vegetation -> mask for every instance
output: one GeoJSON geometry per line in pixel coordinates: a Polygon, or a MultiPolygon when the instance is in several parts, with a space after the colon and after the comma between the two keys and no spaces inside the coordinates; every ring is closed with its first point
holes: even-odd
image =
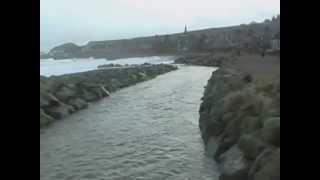
{"type": "Polygon", "coordinates": [[[254,55],[242,55],[235,60],[223,65],[218,71],[214,72],[207,84],[200,109],[200,117],[199,124],[203,139],[206,145],[208,154],[212,155],[220,165],[222,175],[219,179],[253,179],[257,180],[268,179],[280,179],[280,60],[276,57],[269,57],[265,59],[260,56],[254,55]],[[234,164],[235,160],[239,163],[234,164]]]}

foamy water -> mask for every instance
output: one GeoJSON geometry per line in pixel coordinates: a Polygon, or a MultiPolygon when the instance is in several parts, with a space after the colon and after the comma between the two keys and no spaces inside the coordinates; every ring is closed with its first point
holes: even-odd
{"type": "Polygon", "coordinates": [[[81,72],[97,69],[98,65],[109,64],[119,64],[123,65],[128,64],[130,65],[135,64],[140,64],[147,63],[154,64],[169,63],[173,63],[175,58],[174,56],[155,56],[151,57],[129,58],[112,60],[100,59],[92,59],[88,58],[84,59],[72,59],[54,60],[52,59],[40,60],[40,75],[48,76],[55,75],[59,75],[72,73],[81,72]]]}

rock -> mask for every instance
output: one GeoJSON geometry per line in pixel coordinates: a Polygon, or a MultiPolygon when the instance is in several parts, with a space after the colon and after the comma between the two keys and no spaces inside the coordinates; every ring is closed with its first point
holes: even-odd
{"type": "Polygon", "coordinates": [[[113,78],[110,80],[111,88],[115,90],[119,88],[122,84],[119,80],[113,78]]]}
{"type": "Polygon", "coordinates": [[[50,104],[50,106],[54,106],[62,104],[62,102],[58,99],[51,93],[49,93],[47,97],[50,104]]]}
{"type": "Polygon", "coordinates": [[[139,79],[145,79],[146,78],[146,74],[142,72],[139,72],[137,76],[138,76],[139,79]]]}
{"type": "Polygon", "coordinates": [[[94,101],[110,95],[110,92],[103,87],[102,85],[98,85],[98,86],[90,88],[91,89],[88,89],[90,97],[89,96],[90,100],[88,101],[94,101]]]}
{"type": "Polygon", "coordinates": [[[264,150],[257,156],[257,157],[252,165],[251,165],[248,175],[249,180],[254,180],[254,176],[256,173],[256,172],[260,171],[263,166],[265,166],[265,165],[270,159],[274,153],[272,149],[268,148],[264,150]]]}
{"type": "Polygon", "coordinates": [[[246,134],[241,136],[238,142],[238,145],[241,150],[244,154],[246,158],[250,160],[253,160],[268,146],[259,139],[255,137],[251,134],[246,134]]]}
{"type": "Polygon", "coordinates": [[[60,104],[62,104],[62,102],[51,93],[50,92],[46,92],[48,93],[40,94],[40,107],[43,108],[51,106],[56,106],[60,104]]]}
{"type": "Polygon", "coordinates": [[[137,77],[135,74],[131,74],[133,75],[130,75],[130,77],[133,81],[137,81],[138,78],[137,77]]]}
{"type": "Polygon", "coordinates": [[[274,118],[270,118],[264,121],[263,128],[259,131],[258,136],[263,140],[273,145],[280,147],[280,117],[276,117],[274,118]]]}
{"type": "Polygon", "coordinates": [[[221,123],[217,121],[213,121],[215,120],[208,122],[205,124],[200,125],[203,126],[202,133],[202,138],[203,138],[205,143],[207,143],[210,137],[212,137],[216,136],[220,133],[221,129],[221,123]]]}
{"type": "Polygon", "coordinates": [[[100,99],[99,95],[93,92],[87,91],[88,90],[83,90],[82,98],[87,101],[89,102],[96,101],[100,99]]]}
{"type": "Polygon", "coordinates": [[[94,70],[91,71],[55,76],[46,77],[40,76],[40,109],[43,109],[46,115],[41,114],[40,124],[46,124],[49,119],[61,119],[76,111],[87,107],[89,102],[96,101],[105,97],[110,96],[110,93],[122,87],[125,87],[136,84],[137,82],[146,80],[156,76],[157,75],[177,69],[177,68],[171,65],[166,65],[153,65],[135,66],[124,68],[114,68],[94,70]]]}
{"type": "Polygon", "coordinates": [[[59,91],[55,93],[55,95],[59,100],[63,101],[67,101],[72,98],[76,96],[76,91],[66,87],[67,86],[62,86],[64,87],[61,87],[59,91]]]}
{"type": "Polygon", "coordinates": [[[210,137],[207,143],[206,148],[206,152],[207,156],[211,157],[215,157],[214,156],[218,148],[219,144],[218,139],[214,138],[215,137],[210,137]]]}
{"type": "MultiPolygon", "coordinates": [[[[223,63],[219,70],[213,72],[206,86],[199,112],[200,113],[199,124],[201,134],[206,146],[206,152],[209,156],[213,156],[219,165],[221,172],[220,179],[226,180],[230,179],[233,180],[256,180],[279,179],[280,175],[279,160],[281,158],[274,155],[275,149],[280,147],[280,110],[280,82],[276,84],[277,79],[260,79],[261,77],[249,71],[244,71],[240,68],[232,65],[235,59],[225,60],[220,61],[228,61],[228,64],[223,63]],[[263,85],[270,82],[271,86],[264,86],[259,89],[259,84],[263,85]],[[275,116],[277,118],[269,118],[275,116]]],[[[217,57],[213,57],[196,58],[198,62],[214,65],[212,60],[207,62],[205,59],[220,59],[217,57]]],[[[178,61],[186,61],[189,63],[194,62],[185,58],[178,61]]]]}
{"type": "Polygon", "coordinates": [[[235,145],[219,157],[219,163],[220,161],[219,168],[221,173],[220,180],[247,180],[248,166],[246,161],[245,160],[244,155],[237,145],[235,145]]]}
{"type": "Polygon", "coordinates": [[[69,100],[68,104],[72,105],[74,108],[78,110],[83,109],[88,107],[88,103],[84,100],[80,98],[75,98],[77,99],[73,99],[69,100]]]}
{"type": "Polygon", "coordinates": [[[254,174],[254,180],[280,180],[280,149],[279,149],[271,156],[269,161],[267,161],[264,165],[259,171],[254,174]]]}
{"type": "Polygon", "coordinates": [[[48,98],[45,97],[45,95],[40,93],[40,107],[45,107],[50,105],[50,103],[48,99],[48,98]]]}
{"type": "Polygon", "coordinates": [[[238,139],[238,137],[236,136],[225,133],[223,133],[219,138],[219,145],[215,154],[214,157],[218,162],[219,160],[220,155],[224,153],[235,145],[238,139]]]}
{"type": "Polygon", "coordinates": [[[48,114],[54,118],[55,119],[60,119],[64,118],[70,114],[71,114],[72,110],[71,111],[70,113],[70,107],[65,105],[58,105],[60,106],[55,106],[47,108],[46,110],[47,114],[48,114]]]}
{"type": "Polygon", "coordinates": [[[247,134],[257,131],[257,130],[262,128],[263,124],[261,122],[259,117],[251,116],[247,116],[249,117],[244,117],[242,120],[240,130],[242,135],[243,134],[247,134]]]}
{"type": "Polygon", "coordinates": [[[104,88],[106,87],[101,86],[101,90],[102,94],[103,97],[110,96],[110,92],[109,91],[104,88]]]}
{"type": "Polygon", "coordinates": [[[40,127],[46,126],[47,125],[53,121],[55,120],[50,116],[46,114],[43,110],[43,109],[40,108],[40,127]]]}

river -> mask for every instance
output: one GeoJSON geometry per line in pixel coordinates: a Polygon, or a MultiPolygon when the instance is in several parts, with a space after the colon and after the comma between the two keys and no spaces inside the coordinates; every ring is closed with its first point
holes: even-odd
{"type": "Polygon", "coordinates": [[[166,180],[217,180],[219,175],[215,162],[210,158],[206,157],[203,144],[198,126],[198,111],[205,86],[215,68],[195,66],[185,66],[181,65],[178,70],[161,75],[151,80],[117,91],[101,101],[91,104],[89,108],[76,113],[63,120],[59,121],[40,131],[40,180],[83,180],[87,179],[108,180],[166,180]]]}

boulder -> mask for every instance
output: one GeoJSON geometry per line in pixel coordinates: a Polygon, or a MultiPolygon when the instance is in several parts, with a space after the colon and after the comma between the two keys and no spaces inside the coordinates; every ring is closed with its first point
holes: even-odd
{"type": "Polygon", "coordinates": [[[139,79],[145,79],[146,78],[146,74],[143,72],[139,72],[137,75],[139,79]]]}
{"type": "Polygon", "coordinates": [[[219,157],[219,163],[220,161],[219,167],[221,174],[219,179],[222,180],[247,180],[248,166],[248,165],[244,157],[244,155],[237,145],[234,145],[234,146],[224,153],[219,157]]]}
{"type": "Polygon", "coordinates": [[[64,102],[65,102],[72,98],[76,96],[76,91],[69,88],[65,86],[64,86],[59,89],[61,90],[58,90],[55,94],[56,97],[60,100],[64,102]]]}
{"type": "Polygon", "coordinates": [[[205,143],[207,143],[210,137],[212,137],[216,136],[220,133],[221,129],[221,123],[217,121],[211,120],[213,121],[202,123],[199,125],[203,128],[201,132],[202,133],[202,137],[205,143]]]}
{"type": "Polygon", "coordinates": [[[263,140],[275,146],[281,147],[280,146],[280,117],[273,117],[275,118],[270,118],[264,121],[263,128],[259,131],[258,136],[263,140]]]}
{"type": "Polygon", "coordinates": [[[81,97],[85,100],[89,102],[96,101],[100,99],[99,95],[93,92],[87,90],[83,90],[82,96],[81,97]]]}
{"type": "Polygon", "coordinates": [[[130,79],[134,80],[132,81],[137,81],[138,77],[137,79],[137,75],[133,74],[131,76],[130,74],[130,79]]]}
{"type": "Polygon", "coordinates": [[[47,114],[51,116],[55,119],[60,119],[64,118],[70,114],[75,110],[69,106],[62,104],[58,106],[54,106],[46,108],[46,110],[47,114]]]}
{"type": "Polygon", "coordinates": [[[264,143],[259,139],[255,137],[251,134],[246,134],[241,136],[238,142],[238,145],[241,150],[244,154],[245,158],[246,158],[250,160],[254,160],[266,147],[267,149],[267,145],[264,143]]]}
{"type": "Polygon", "coordinates": [[[49,106],[50,102],[49,102],[48,98],[45,97],[45,95],[40,93],[40,107],[44,107],[49,106]]]}
{"type": "Polygon", "coordinates": [[[53,121],[55,120],[50,116],[46,114],[43,110],[43,109],[40,108],[40,127],[46,126],[47,125],[53,121]]]}
{"type": "Polygon", "coordinates": [[[262,128],[263,124],[261,122],[259,117],[251,116],[247,116],[249,117],[244,117],[242,120],[240,128],[241,134],[247,134],[257,131],[257,130],[262,128]]]}
{"type": "Polygon", "coordinates": [[[257,172],[254,175],[254,180],[280,180],[280,149],[279,149],[271,156],[269,161],[267,161],[263,167],[257,172]]]}
{"type": "Polygon", "coordinates": [[[215,154],[218,148],[219,144],[219,143],[218,139],[214,137],[210,137],[206,145],[206,155],[210,157],[214,157],[215,154]]]}
{"type": "Polygon", "coordinates": [[[254,180],[254,176],[257,172],[261,170],[261,169],[270,159],[274,153],[274,151],[272,149],[268,148],[264,150],[257,156],[257,157],[254,162],[251,166],[248,175],[248,179],[250,180],[254,180]]]}
{"type": "Polygon", "coordinates": [[[102,94],[103,97],[110,96],[110,92],[103,86],[101,86],[101,90],[102,94]]]}
{"type": "Polygon", "coordinates": [[[102,98],[110,95],[110,92],[107,90],[101,85],[99,85],[99,86],[88,89],[90,92],[96,95],[97,96],[95,97],[99,99],[94,99],[95,100],[102,99],[102,98]]]}
{"type": "Polygon", "coordinates": [[[223,133],[219,138],[219,145],[214,156],[214,158],[218,161],[220,161],[220,155],[221,155],[232,148],[236,143],[238,139],[238,137],[236,136],[225,133],[223,133]]]}
{"type": "Polygon", "coordinates": [[[77,98],[69,100],[68,104],[72,105],[76,110],[78,110],[83,109],[88,107],[88,103],[84,100],[80,98],[77,98]]]}
{"type": "Polygon", "coordinates": [[[111,87],[113,90],[116,90],[123,84],[117,79],[112,78],[110,81],[111,87]]]}
{"type": "Polygon", "coordinates": [[[54,94],[49,93],[46,98],[48,98],[48,99],[50,106],[56,106],[62,104],[62,102],[53,95],[54,94]]]}

